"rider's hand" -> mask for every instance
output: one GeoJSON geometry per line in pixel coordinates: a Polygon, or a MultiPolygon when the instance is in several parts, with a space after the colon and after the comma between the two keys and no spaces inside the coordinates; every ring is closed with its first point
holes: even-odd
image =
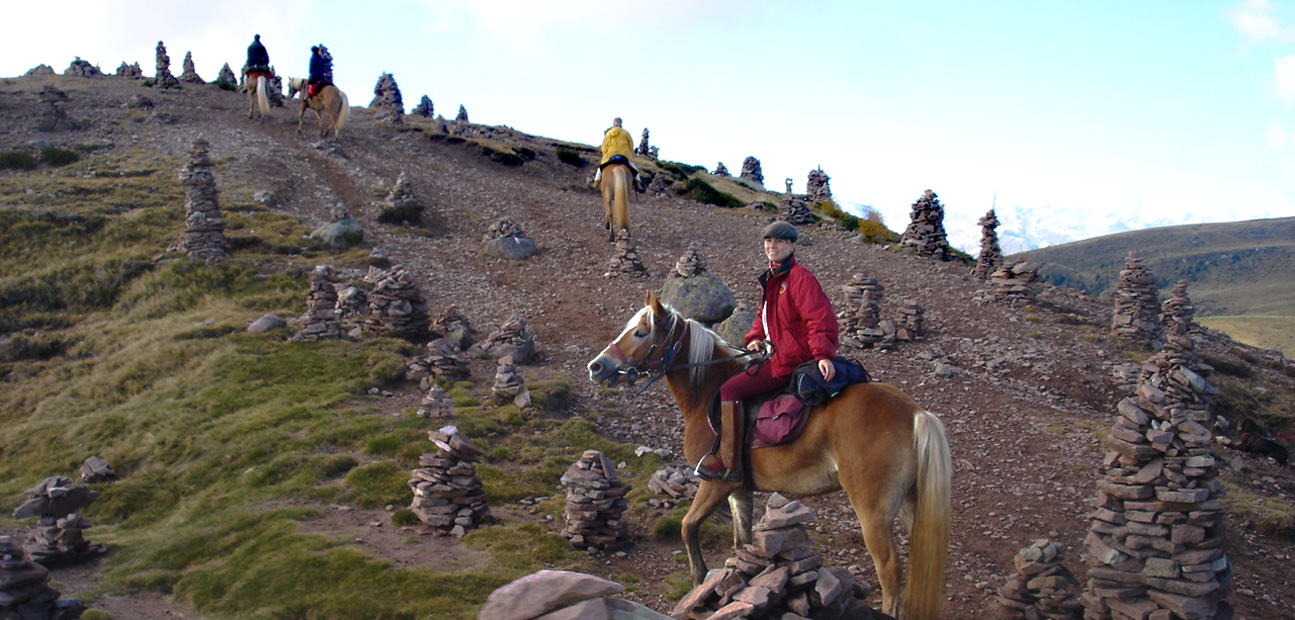
{"type": "Polygon", "coordinates": [[[818,362],[818,367],[824,379],[824,380],[831,381],[835,374],[835,367],[831,360],[825,359],[820,359],[818,362]]]}

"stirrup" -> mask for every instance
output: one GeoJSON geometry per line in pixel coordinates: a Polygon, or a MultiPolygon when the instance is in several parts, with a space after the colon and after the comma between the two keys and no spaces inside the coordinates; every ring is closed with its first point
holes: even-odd
{"type": "Polygon", "coordinates": [[[708,468],[703,468],[702,463],[706,457],[712,455],[708,454],[702,457],[694,468],[694,474],[704,480],[731,482],[743,482],[743,477],[741,471],[732,469],[727,469],[722,472],[708,468]]]}

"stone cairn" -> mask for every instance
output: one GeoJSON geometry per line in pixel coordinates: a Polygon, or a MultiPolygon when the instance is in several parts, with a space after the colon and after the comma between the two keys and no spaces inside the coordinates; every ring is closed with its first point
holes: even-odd
{"type": "Polygon", "coordinates": [[[940,260],[950,260],[951,252],[943,222],[944,218],[944,209],[935,193],[929,189],[912,205],[911,220],[901,239],[902,247],[913,250],[919,255],[936,258],[940,260]]]}
{"type": "Polygon", "coordinates": [[[1016,571],[999,590],[995,601],[1000,606],[1000,620],[1077,620],[1083,610],[1072,590],[1079,584],[1074,576],[1063,564],[1065,546],[1047,539],[1040,539],[1017,553],[1014,559],[1016,571]]]}
{"type": "Polygon", "coordinates": [[[672,465],[666,465],[664,468],[653,473],[648,482],[648,489],[658,495],[664,495],[664,498],[651,498],[647,501],[652,507],[667,509],[672,508],[681,502],[691,500],[695,495],[699,487],[700,480],[694,475],[692,469],[684,466],[672,465]]]}
{"type": "Polygon", "coordinates": [[[99,68],[84,60],[77,56],[70,64],[68,68],[64,71],[63,75],[68,76],[74,76],[86,78],[90,78],[99,77],[103,75],[99,68]]]}
{"type": "Polygon", "coordinates": [[[1085,591],[1080,597],[1087,620],[1127,619],[1202,620],[1232,617],[1232,610],[1223,598],[1231,576],[1231,566],[1224,552],[1224,517],[1217,463],[1212,453],[1210,398],[1217,390],[1191,368],[1194,356],[1192,341],[1183,335],[1170,335],[1164,349],[1143,366],[1143,380],[1135,395],[1118,403],[1118,415],[1107,440],[1110,450],[1103,459],[1095,510],[1090,516],[1087,544],[1090,567],[1085,591]]]}
{"type": "Polygon", "coordinates": [[[704,273],[708,271],[708,266],[697,243],[693,242],[689,246],[688,250],[679,258],[671,272],[667,274],[667,277],[674,278],[689,278],[704,273]]]}
{"type": "Polygon", "coordinates": [[[726,167],[722,162],[718,162],[712,175],[719,177],[731,177],[732,175],[726,167]]]}
{"type": "Polygon", "coordinates": [[[138,62],[129,64],[123,61],[115,71],[115,75],[118,77],[124,77],[130,79],[143,79],[143,72],[138,62]]]}
{"type": "Polygon", "coordinates": [[[649,275],[644,265],[629,233],[625,228],[617,232],[615,245],[616,253],[610,260],[610,270],[604,277],[615,277],[619,275],[626,275],[632,277],[645,277],[649,275]]]}
{"type": "Polygon", "coordinates": [[[421,202],[415,193],[412,185],[403,171],[398,177],[392,188],[384,200],[377,217],[378,221],[386,223],[397,222],[417,222],[424,208],[421,202]]]}
{"type": "Polygon", "coordinates": [[[884,288],[873,278],[864,274],[855,274],[850,283],[843,286],[847,299],[846,309],[839,320],[842,334],[857,347],[870,348],[883,340],[884,332],[879,326],[881,319],[881,303],[884,296],[884,288]]]}
{"type": "Polygon", "coordinates": [[[179,88],[180,84],[178,80],[170,71],[170,60],[163,42],[159,41],[156,47],[156,72],[153,86],[158,88],[167,89],[179,88]]]}
{"type": "Polygon", "coordinates": [[[29,620],[71,620],[79,617],[86,609],[79,598],[59,599],[59,592],[49,587],[49,574],[46,568],[31,561],[24,553],[22,547],[9,536],[0,536],[0,618],[9,618],[29,620]]]}
{"type": "Polygon", "coordinates": [[[327,265],[316,265],[313,271],[308,295],[306,312],[301,318],[304,325],[292,338],[292,342],[315,341],[322,339],[338,339],[344,336],[343,327],[337,316],[338,294],[333,279],[332,269],[327,265]]]}
{"type": "Polygon", "coordinates": [[[511,355],[505,355],[499,358],[492,390],[492,394],[497,403],[512,403],[521,409],[531,406],[531,400],[529,392],[524,383],[523,378],[518,371],[516,362],[511,355]]]}
{"type": "Polygon", "coordinates": [[[485,454],[454,426],[448,426],[428,432],[429,438],[440,450],[435,454],[420,455],[420,468],[414,470],[408,484],[415,492],[410,508],[422,522],[443,534],[461,537],[469,530],[495,522],[474,464],[485,454]]]}
{"type": "Polygon", "coordinates": [[[475,344],[469,349],[472,353],[497,358],[511,356],[516,364],[525,364],[530,362],[534,359],[536,352],[534,336],[527,328],[526,322],[520,313],[513,313],[498,329],[490,333],[481,341],[475,344]]]}
{"type": "Polygon", "coordinates": [[[646,190],[649,195],[656,197],[665,196],[672,183],[671,179],[667,173],[662,172],[654,175],[651,179],[646,190]]]}
{"type": "Polygon", "coordinates": [[[380,76],[374,88],[375,97],[369,104],[369,108],[377,111],[376,118],[383,120],[390,124],[398,125],[403,124],[404,109],[402,96],[392,74],[383,72],[380,76]]]}
{"type": "Polygon", "coordinates": [[[461,104],[455,119],[455,123],[470,123],[469,119],[468,114],[465,107],[461,104]]]}
{"type": "Polygon", "coordinates": [[[358,332],[352,335],[351,331],[357,328],[362,328],[362,324],[369,311],[368,296],[365,290],[353,284],[349,284],[340,288],[337,293],[336,312],[336,317],[351,336],[359,336],[358,332]]]}
{"type": "Polygon", "coordinates": [[[79,470],[80,477],[85,482],[89,484],[114,481],[118,479],[118,475],[106,460],[98,456],[91,456],[85,460],[79,470]]]}
{"type": "Polygon", "coordinates": [[[487,240],[510,237],[527,238],[528,237],[521,225],[511,218],[505,217],[491,225],[487,232],[483,237],[483,241],[487,240]]]}
{"type": "Polygon", "coordinates": [[[1033,299],[1035,294],[1033,286],[1038,281],[1037,266],[1024,260],[1018,258],[1013,263],[1000,265],[993,273],[990,279],[992,290],[991,296],[996,301],[1012,304],[1027,302],[1033,299]]]}
{"type": "Polygon", "coordinates": [[[237,88],[238,80],[228,63],[225,63],[219,72],[215,82],[220,88],[227,90],[234,90],[237,88]]]}
{"type": "Polygon", "coordinates": [[[421,402],[421,406],[416,413],[422,418],[444,418],[453,415],[453,399],[438,385],[432,383],[421,402]]]}
{"type": "Polygon", "coordinates": [[[371,333],[413,337],[417,338],[426,334],[430,322],[427,306],[422,295],[415,282],[413,274],[407,269],[399,267],[380,276],[368,296],[369,312],[364,324],[365,329],[371,333]]]}
{"type": "Polygon", "coordinates": [[[225,221],[219,209],[217,188],[209,154],[209,143],[200,136],[189,149],[190,159],[180,171],[179,177],[185,188],[186,198],[186,235],[179,248],[192,258],[207,261],[222,261],[229,258],[229,245],[224,235],[225,221]]]}
{"type": "Polygon", "coordinates": [[[744,160],[739,177],[752,182],[763,188],[763,176],[760,162],[754,156],[748,156],[744,160]]]}
{"type": "Polygon", "coordinates": [[[62,517],[43,516],[36,527],[35,533],[23,546],[31,560],[47,568],[81,562],[103,555],[107,550],[103,544],[90,542],[84,538],[84,531],[92,526],[89,520],[75,512],[62,517]]]}
{"type": "Polygon", "coordinates": [[[429,392],[434,385],[436,380],[447,380],[467,378],[469,374],[469,363],[466,359],[452,352],[445,351],[438,347],[431,346],[424,355],[418,355],[406,362],[405,380],[419,383],[420,388],[429,392]]]}
{"type": "Polygon", "coordinates": [[[460,313],[456,307],[451,306],[444,311],[441,316],[432,323],[432,330],[442,336],[433,342],[452,351],[466,351],[471,343],[471,335],[473,331],[467,318],[460,313]]]}
{"type": "Polygon", "coordinates": [[[804,524],[815,519],[814,511],[797,501],[790,501],[775,492],[768,500],[765,513],[753,530],[753,544],[745,544],[725,564],[725,568],[710,570],[705,581],[680,600],[671,615],[678,619],[733,618],[765,619],[802,618],[847,618],[867,620],[876,617],[864,602],[872,589],[845,570],[823,567],[821,557],[814,551],[804,524]]]}
{"type": "Polygon", "coordinates": [[[901,301],[898,311],[900,315],[896,321],[895,340],[900,341],[913,341],[922,339],[925,335],[924,326],[924,308],[914,299],[909,298],[901,301]]]}
{"type": "Polygon", "coordinates": [[[649,143],[649,130],[645,127],[642,133],[640,142],[638,146],[635,150],[635,153],[644,157],[652,157],[652,152],[649,143]]]}
{"type": "Polygon", "coordinates": [[[25,492],[29,499],[13,511],[13,518],[19,519],[51,516],[57,518],[75,513],[88,506],[98,498],[98,492],[84,487],[76,487],[70,478],[62,476],[52,476],[25,492]]]}
{"type": "Polygon", "coordinates": [[[620,549],[628,544],[628,522],[621,517],[627,506],[626,495],[632,487],[623,483],[617,474],[615,465],[602,453],[596,450],[589,450],[561,476],[561,484],[567,488],[567,501],[565,513],[566,524],[561,533],[575,548],[610,550],[620,549]]]}
{"type": "Polygon", "coordinates": [[[427,95],[423,95],[418,104],[410,111],[411,115],[426,118],[433,118],[434,114],[434,107],[432,102],[427,95]]]}
{"type": "Polygon", "coordinates": [[[1161,323],[1166,333],[1172,335],[1185,336],[1193,329],[1194,307],[1187,295],[1188,284],[1187,280],[1179,280],[1172,289],[1171,297],[1165,300],[1161,306],[1161,323]]]}
{"type": "Polygon", "coordinates": [[[1130,252],[1126,259],[1125,267],[1120,273],[1117,281],[1113,304],[1112,331],[1130,340],[1149,343],[1158,340],[1161,334],[1158,294],[1153,274],[1143,265],[1142,258],[1134,252],[1130,252]]]}
{"type": "Polygon", "coordinates": [[[54,69],[48,65],[41,63],[24,73],[23,77],[32,77],[48,75],[55,75],[56,73],[54,69]]]}
{"type": "Polygon", "coordinates": [[[182,62],[183,73],[178,79],[182,82],[198,84],[203,84],[206,82],[196,72],[196,68],[192,58],[192,51],[187,51],[182,62]]]}
{"type": "Polygon", "coordinates": [[[993,208],[977,222],[982,228],[981,249],[974,268],[972,274],[977,280],[984,281],[989,279],[1003,263],[1003,258],[996,231],[1000,223],[993,208]]]}
{"type": "Polygon", "coordinates": [[[803,225],[813,223],[819,219],[811,211],[804,198],[795,194],[790,191],[787,191],[780,202],[778,219],[784,220],[795,225],[803,225]]]}
{"type": "Polygon", "coordinates": [[[832,201],[832,196],[829,184],[830,178],[819,168],[809,172],[807,183],[807,201],[811,204],[819,204],[832,201]]]}

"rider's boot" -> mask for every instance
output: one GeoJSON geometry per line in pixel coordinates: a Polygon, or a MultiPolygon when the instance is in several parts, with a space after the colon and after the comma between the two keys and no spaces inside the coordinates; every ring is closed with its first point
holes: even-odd
{"type": "Polygon", "coordinates": [[[718,450],[703,457],[694,470],[697,476],[709,480],[721,480],[729,482],[743,482],[741,467],[740,448],[742,429],[742,403],[726,401],[721,403],[720,429],[718,450]]]}
{"type": "Polygon", "coordinates": [[[595,173],[595,175],[591,184],[591,187],[598,188],[601,180],[601,176],[602,170],[600,167],[595,173]]]}

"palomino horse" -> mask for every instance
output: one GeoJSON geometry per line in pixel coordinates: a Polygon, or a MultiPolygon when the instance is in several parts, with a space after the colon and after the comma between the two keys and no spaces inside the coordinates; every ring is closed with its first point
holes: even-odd
{"type": "MultiPolygon", "coordinates": [[[[707,571],[697,540],[701,523],[727,498],[733,510],[735,546],[752,542],[752,490],[811,495],[844,489],[862,527],[865,545],[874,561],[882,591],[882,612],[908,620],[934,620],[941,606],[950,530],[950,454],[942,422],[898,389],[880,382],[850,385],[841,395],[812,411],[799,438],[790,444],[750,450],[747,487],[744,483],[703,480],[681,527],[693,581],[700,584],[707,571]],[[893,541],[892,526],[896,516],[901,514],[911,535],[909,575],[902,594],[899,588],[903,567],[893,541]]],[[[662,304],[650,291],[644,305],[628,322],[623,332],[588,365],[592,382],[616,384],[623,375],[630,382],[640,374],[664,376],[685,420],[684,457],[695,464],[709,451],[716,437],[706,419],[707,404],[723,382],[741,370],[740,354],[711,331],[662,304]]]]}
{"type": "Polygon", "coordinates": [[[607,165],[603,170],[600,185],[605,211],[605,224],[609,231],[609,240],[614,241],[619,230],[624,229],[628,231],[629,225],[628,203],[633,176],[630,167],[624,164],[615,163],[607,165]]]}
{"type": "Polygon", "coordinates": [[[299,121],[297,130],[299,134],[307,107],[315,112],[320,126],[320,138],[326,137],[328,130],[332,128],[334,140],[338,137],[340,131],[349,116],[349,100],[345,93],[331,84],[325,86],[313,97],[307,96],[306,83],[306,78],[289,78],[289,98],[300,91],[300,98],[299,121]]]}
{"type": "Polygon", "coordinates": [[[254,118],[255,111],[259,108],[262,119],[269,115],[270,107],[268,97],[268,78],[266,73],[258,72],[246,74],[246,87],[249,99],[249,119],[254,118]]]}

